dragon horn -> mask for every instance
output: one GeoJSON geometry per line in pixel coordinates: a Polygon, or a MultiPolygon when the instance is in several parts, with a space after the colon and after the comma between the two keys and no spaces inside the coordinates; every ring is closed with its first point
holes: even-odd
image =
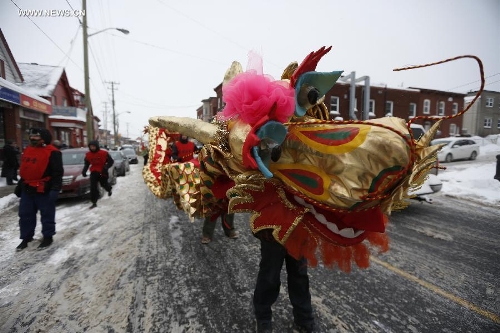
{"type": "Polygon", "coordinates": [[[243,73],[243,69],[240,63],[236,61],[233,61],[231,66],[226,72],[224,76],[223,82],[223,86],[224,86],[228,83],[236,76],[241,73],[243,73]]]}
{"type": "Polygon", "coordinates": [[[217,126],[211,123],[205,122],[199,119],[185,117],[163,116],[159,116],[157,117],[153,117],[149,119],[149,124],[152,126],[165,129],[170,132],[177,132],[190,137],[194,138],[204,144],[207,144],[215,141],[217,126]]]}

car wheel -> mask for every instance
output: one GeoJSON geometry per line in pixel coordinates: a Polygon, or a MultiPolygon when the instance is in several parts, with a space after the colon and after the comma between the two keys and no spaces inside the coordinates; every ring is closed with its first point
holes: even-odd
{"type": "Polygon", "coordinates": [[[447,163],[452,162],[453,158],[452,154],[448,154],[448,156],[447,154],[445,160],[447,163]]]}
{"type": "Polygon", "coordinates": [[[470,160],[475,160],[477,156],[477,152],[475,151],[474,151],[471,153],[470,160]]]}

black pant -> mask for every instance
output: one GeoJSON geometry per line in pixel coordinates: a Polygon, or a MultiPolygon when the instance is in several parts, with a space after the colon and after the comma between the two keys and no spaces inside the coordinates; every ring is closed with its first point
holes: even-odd
{"type": "Polygon", "coordinates": [[[498,155],[496,155],[497,162],[496,163],[496,173],[494,177],[496,179],[500,181],[500,154],[498,155]]]}
{"type": "Polygon", "coordinates": [[[4,168],[3,173],[5,176],[7,185],[13,185],[13,180],[17,180],[16,170],[15,168],[5,167],[4,168]]]}
{"type": "Polygon", "coordinates": [[[253,302],[255,315],[258,322],[271,322],[272,318],[272,311],[271,307],[277,299],[281,285],[280,276],[281,271],[284,261],[286,264],[289,298],[293,308],[294,321],[299,325],[306,326],[314,321],[312,310],[306,259],[297,260],[288,254],[283,246],[274,241],[261,240],[261,258],[255,291],[254,292],[253,302]]]}
{"type": "Polygon", "coordinates": [[[108,192],[112,189],[111,185],[108,182],[108,177],[103,176],[98,172],[91,172],[90,177],[90,186],[91,194],[90,192],[91,202],[95,204],[99,198],[99,193],[98,184],[99,184],[108,192]]]}

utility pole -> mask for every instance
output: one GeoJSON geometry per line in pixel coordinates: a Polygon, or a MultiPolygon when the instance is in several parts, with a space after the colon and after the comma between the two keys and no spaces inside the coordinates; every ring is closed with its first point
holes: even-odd
{"type": "Polygon", "coordinates": [[[82,25],[83,35],[83,40],[84,62],[84,70],[85,92],[85,105],[87,109],[86,119],[87,137],[87,143],[94,139],[93,130],[93,119],[91,103],[90,92],[89,75],[88,52],[88,40],[87,23],[87,19],[86,0],[82,0],[82,11],[86,14],[83,17],[82,25]]]}
{"type": "Polygon", "coordinates": [[[105,138],[105,146],[108,147],[108,139],[107,116],[108,113],[107,108],[107,102],[103,102],[104,106],[103,117],[104,122],[105,138]]]}
{"type": "Polygon", "coordinates": [[[118,131],[115,107],[115,99],[114,97],[115,85],[119,84],[119,83],[111,81],[112,82],[107,82],[111,84],[112,96],[112,103],[113,121],[114,139],[114,143],[115,147],[118,146],[118,131]]]}

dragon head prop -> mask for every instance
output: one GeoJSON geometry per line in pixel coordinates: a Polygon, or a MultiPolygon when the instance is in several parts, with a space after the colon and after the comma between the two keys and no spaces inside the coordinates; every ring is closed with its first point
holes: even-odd
{"type": "Polygon", "coordinates": [[[439,121],[419,140],[413,139],[409,124],[400,118],[388,117],[363,121],[330,121],[323,99],[341,75],[342,71],[322,72],[315,71],[318,61],[332,49],[323,47],[308,55],[300,65],[294,62],[287,67],[279,81],[263,74],[260,67],[243,70],[239,63],[234,62],[224,77],[223,86],[224,109],[212,124],[190,118],[168,117],[155,117],[149,119],[150,127],[160,130],[150,132],[150,157],[153,165],[160,166],[155,177],[145,168],[145,181],[155,194],[161,198],[169,186],[177,186],[175,192],[191,193],[178,204],[193,218],[217,213],[220,209],[251,213],[250,226],[253,233],[271,229],[275,240],[283,245],[289,253],[297,258],[305,256],[313,267],[321,259],[329,268],[338,265],[343,271],[349,271],[353,262],[360,267],[367,267],[372,246],[384,251],[388,250],[388,240],[385,229],[391,211],[396,207],[404,206],[408,191],[422,185],[428,170],[433,167],[439,146],[429,146],[439,126],[439,121]],[[154,162],[155,157],[161,157],[162,143],[161,131],[183,133],[205,144],[199,155],[200,167],[197,172],[179,175],[179,166],[154,162]],[[191,179],[190,185],[186,187],[186,179],[191,179]]]}

